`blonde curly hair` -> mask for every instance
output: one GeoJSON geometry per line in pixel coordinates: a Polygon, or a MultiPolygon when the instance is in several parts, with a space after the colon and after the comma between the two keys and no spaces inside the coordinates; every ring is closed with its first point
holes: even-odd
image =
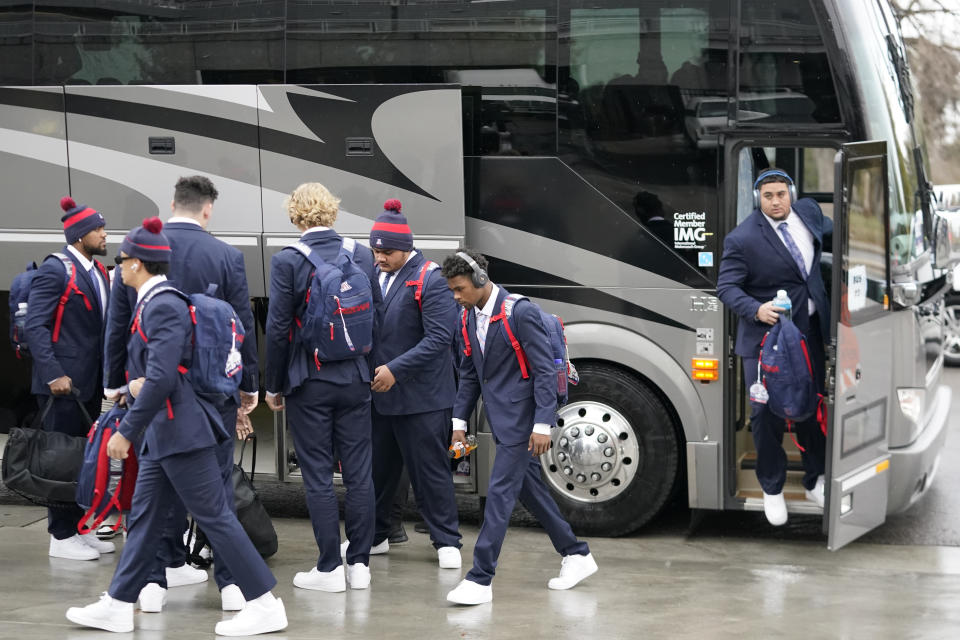
{"type": "Polygon", "coordinates": [[[284,199],[283,207],[287,210],[290,221],[296,226],[308,228],[318,226],[332,227],[336,221],[340,199],[331,194],[328,189],[318,182],[300,184],[289,196],[284,199]]]}

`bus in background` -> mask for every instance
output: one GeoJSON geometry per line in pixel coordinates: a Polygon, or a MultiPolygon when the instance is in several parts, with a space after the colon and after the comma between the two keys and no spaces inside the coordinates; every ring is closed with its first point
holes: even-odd
{"type": "MultiPolygon", "coordinates": [[[[343,199],[337,230],[364,241],[384,199],[398,197],[425,253],[435,260],[465,244],[488,255],[493,279],[563,317],[581,382],[559,413],[553,448],[543,458],[544,473],[564,514],[579,533],[620,535],[650,522],[675,492],[685,491],[691,509],[762,510],[740,365],[731,348],[735,321],[715,297],[722,238],[751,212],[753,178],[773,166],[795,177],[800,197],[813,197],[834,221],[833,251],[823,258],[834,307],[828,371],[829,408],[827,504],[823,510],[803,498],[797,452],[792,452],[786,492],[789,512],[821,514],[830,548],[838,548],[919,499],[931,484],[944,440],[951,393],[942,383],[943,297],[955,253],[947,227],[932,205],[902,39],[887,0],[504,0],[500,2],[245,0],[202,3],[150,0],[113,0],[93,6],[51,1],[0,6],[0,280],[7,283],[26,264],[62,242],[52,215],[56,198],[67,193],[106,212],[113,245],[144,216],[166,213],[175,177],[193,172],[209,175],[221,192],[211,230],[244,251],[256,315],[263,322],[270,256],[296,237],[279,207],[281,197],[306,180],[320,180],[343,199]]],[[[492,440],[481,411],[473,424],[481,443],[469,477],[456,477],[459,490],[486,494],[492,440]]],[[[273,423],[278,479],[296,479],[296,463],[282,416],[273,423]]],[[[26,393],[26,365],[4,361],[4,394],[26,393]]],[[[259,430],[269,432],[271,419],[260,413],[259,430]]]]}

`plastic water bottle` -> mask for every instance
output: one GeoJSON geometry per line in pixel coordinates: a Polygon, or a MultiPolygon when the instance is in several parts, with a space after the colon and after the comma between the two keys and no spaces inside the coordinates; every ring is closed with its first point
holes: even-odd
{"type": "Polygon", "coordinates": [[[466,457],[478,447],[475,435],[470,434],[466,438],[467,443],[465,447],[462,443],[458,442],[450,446],[448,452],[449,457],[455,459],[466,457]]]}
{"type": "Polygon", "coordinates": [[[110,458],[109,467],[107,493],[114,497],[123,475],[123,460],[110,458]]]}
{"type": "Polygon", "coordinates": [[[791,301],[785,290],[778,290],[777,295],[772,301],[774,306],[785,310],[779,313],[786,319],[788,320],[792,319],[792,306],[791,301]]]}
{"type": "Polygon", "coordinates": [[[18,308],[14,315],[14,321],[16,327],[22,336],[23,328],[25,325],[28,306],[28,302],[18,302],[18,308]]]}

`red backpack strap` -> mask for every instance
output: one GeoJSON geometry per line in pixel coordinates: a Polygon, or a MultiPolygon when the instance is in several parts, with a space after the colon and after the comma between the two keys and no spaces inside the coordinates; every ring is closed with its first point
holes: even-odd
{"type": "Polygon", "coordinates": [[[94,516],[104,497],[109,473],[109,462],[106,468],[101,466],[100,461],[109,459],[107,452],[107,445],[112,432],[111,427],[104,427],[97,455],[97,464],[94,491],[90,508],[84,513],[77,526],[78,531],[82,536],[97,529],[105,518],[106,509],[92,524],[88,524],[89,519],[94,516]]]}
{"type": "Polygon", "coordinates": [[[93,308],[88,298],[79,288],[76,283],[76,270],[74,265],[70,258],[61,253],[54,253],[53,256],[60,260],[65,269],[67,277],[67,284],[64,291],[59,300],[54,319],[54,324],[51,338],[53,343],[58,342],[61,325],[66,303],[75,292],[81,296],[88,311],[91,311],[93,308]]]}
{"type": "Polygon", "coordinates": [[[465,347],[463,352],[466,357],[472,356],[472,350],[469,336],[469,332],[467,328],[468,310],[464,309],[462,315],[461,331],[465,347]]]}
{"type": "Polygon", "coordinates": [[[439,265],[431,261],[425,261],[420,270],[419,275],[417,280],[409,280],[405,282],[405,286],[412,286],[416,287],[414,294],[414,297],[418,305],[418,307],[422,312],[422,293],[426,277],[428,272],[439,267],[439,265]]]}
{"type": "Polygon", "coordinates": [[[94,260],[96,266],[105,280],[106,285],[109,289],[111,283],[108,272],[105,266],[101,262],[94,260]]]}
{"type": "Polygon", "coordinates": [[[510,326],[509,319],[511,317],[513,305],[523,297],[508,296],[502,303],[500,313],[491,317],[490,322],[503,321],[503,326],[508,338],[508,340],[516,355],[523,379],[529,378],[528,365],[527,358],[523,349],[510,326]]]}

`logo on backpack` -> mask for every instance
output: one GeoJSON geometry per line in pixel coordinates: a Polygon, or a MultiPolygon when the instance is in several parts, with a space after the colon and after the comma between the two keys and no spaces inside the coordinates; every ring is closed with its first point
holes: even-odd
{"type": "MultiPolygon", "coordinates": [[[[9,337],[18,359],[25,357],[30,355],[25,332],[25,327],[28,310],[28,300],[33,281],[38,272],[36,262],[30,262],[24,271],[15,276],[11,284],[9,298],[10,326],[9,337]]],[[[72,295],[77,294],[82,297],[87,311],[92,311],[97,308],[76,284],[76,270],[73,261],[64,253],[54,252],[44,259],[57,258],[65,268],[65,287],[54,315],[51,336],[53,344],[58,342],[65,305],[72,295]]],[[[103,276],[106,283],[110,282],[106,269],[100,262],[95,261],[95,265],[103,276]]]]}
{"type": "MultiPolygon", "coordinates": [[[[490,323],[503,321],[504,335],[510,347],[514,350],[523,379],[529,378],[529,363],[526,355],[510,324],[514,306],[523,299],[535,306],[548,336],[554,361],[557,383],[557,408],[565,405],[569,398],[569,385],[578,385],[579,375],[569,356],[563,323],[559,317],[544,310],[524,296],[516,294],[509,294],[502,303],[500,313],[491,317],[490,323]]],[[[467,325],[468,311],[464,310],[462,317],[461,330],[465,346],[464,355],[470,357],[472,352],[467,325]]]]}
{"type": "Polygon", "coordinates": [[[294,319],[300,331],[300,339],[305,348],[313,352],[314,363],[318,370],[324,362],[340,361],[366,355],[372,349],[372,331],[374,319],[373,295],[369,277],[353,260],[356,247],[354,239],[344,238],[336,259],[333,263],[326,262],[304,243],[298,242],[288,247],[303,254],[314,267],[305,301],[306,306],[302,317],[294,319]]]}
{"type": "MultiPolygon", "coordinates": [[[[110,514],[115,512],[119,515],[131,507],[138,469],[137,459],[132,448],[126,459],[118,460],[110,458],[107,453],[107,446],[111,436],[115,433],[127,410],[118,406],[114,406],[93,423],[87,437],[83,463],[77,482],[76,503],[86,511],[77,526],[79,534],[86,534],[96,530],[110,514]]],[[[122,517],[118,519],[112,530],[117,531],[122,524],[122,517]]]]}
{"type": "Polygon", "coordinates": [[[165,291],[173,292],[187,302],[193,329],[191,362],[177,368],[186,376],[196,392],[206,395],[222,395],[232,396],[239,388],[242,376],[242,360],[239,348],[244,341],[245,331],[242,323],[230,304],[213,296],[216,287],[212,284],[206,293],[186,294],[173,287],[160,285],[151,290],[140,303],[130,330],[130,334],[139,333],[145,343],[148,339],[142,328],[141,321],[143,310],[156,295],[165,291]]]}
{"type": "MultiPolygon", "coordinates": [[[[818,392],[813,367],[805,337],[791,320],[781,316],[779,322],[768,331],[762,340],[758,363],[759,379],[766,391],[766,403],[771,413],[786,420],[789,428],[792,423],[804,421],[816,415],[821,429],[825,433],[825,415],[822,397],[818,392]]],[[[753,400],[762,402],[762,398],[753,400]]]]}

